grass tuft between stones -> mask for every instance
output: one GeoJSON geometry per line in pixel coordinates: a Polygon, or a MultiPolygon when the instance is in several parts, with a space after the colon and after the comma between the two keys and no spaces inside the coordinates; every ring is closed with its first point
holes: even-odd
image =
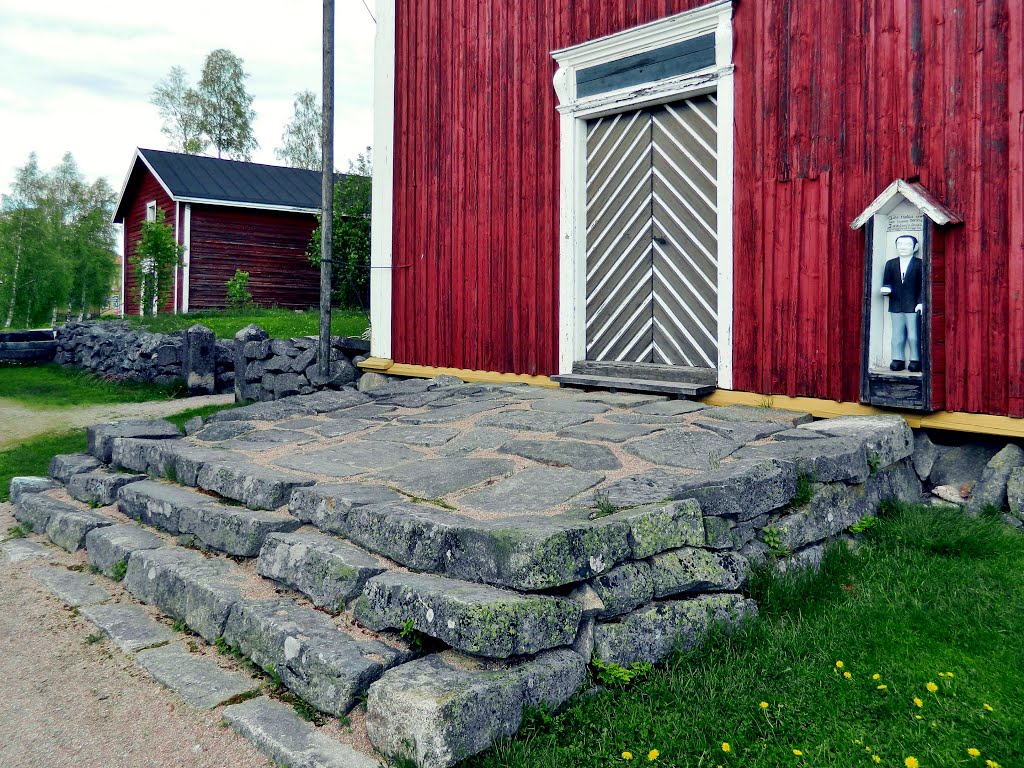
{"type": "Polygon", "coordinates": [[[910,756],[923,768],[972,764],[967,749],[979,749],[978,765],[990,760],[1001,766],[1024,765],[1024,667],[1018,663],[1024,652],[1024,536],[995,519],[968,518],[959,510],[886,503],[879,511],[877,524],[864,531],[856,549],[839,542],[827,548],[821,573],[797,573],[779,577],[766,568],[753,573],[750,589],[760,608],[759,616],[733,632],[715,634],[698,649],[675,655],[629,689],[598,688],[576,696],[559,714],[528,715],[518,735],[463,763],[466,768],[557,768],[623,764],[623,751],[643,762],[656,749],[658,766],[807,766],[842,768],[877,764],[902,765],[910,756]]]}

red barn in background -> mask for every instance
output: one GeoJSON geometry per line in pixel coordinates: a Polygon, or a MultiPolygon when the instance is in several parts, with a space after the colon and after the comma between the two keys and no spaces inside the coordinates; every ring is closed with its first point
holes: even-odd
{"type": "Polygon", "coordinates": [[[239,268],[250,273],[249,289],[257,305],[305,309],[319,304],[319,270],[311,266],[305,254],[317,222],[321,198],[321,176],[319,172],[138,148],[134,156],[115,210],[113,221],[124,225],[122,297],[122,313],[134,314],[140,311],[132,260],[144,223],[162,209],[167,224],[174,228],[176,241],[185,247],[184,266],[176,271],[173,294],[158,311],[172,313],[225,308],[227,282],[239,268]]]}
{"type": "Polygon", "coordinates": [[[963,222],[934,228],[929,239],[928,361],[933,392],[924,410],[1024,416],[1024,5],[1014,0],[850,0],[832,5],[802,0],[521,0],[382,0],[378,5],[374,203],[373,353],[381,362],[537,375],[573,374],[657,378],[671,365],[723,390],[857,403],[861,398],[863,337],[871,284],[865,281],[865,232],[849,226],[894,179],[916,184],[963,222]]]}

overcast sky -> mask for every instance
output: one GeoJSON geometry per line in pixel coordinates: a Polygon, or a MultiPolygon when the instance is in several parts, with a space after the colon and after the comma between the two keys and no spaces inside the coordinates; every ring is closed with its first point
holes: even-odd
{"type": "MultiPolygon", "coordinates": [[[[320,94],[322,3],[318,0],[184,0],[162,5],[121,0],[0,0],[0,193],[8,192],[15,171],[34,150],[44,168],[55,166],[65,151],[71,151],[89,181],[103,175],[119,191],[135,147],[167,149],[156,108],[147,101],[154,85],[174,65],[184,66],[191,81],[197,80],[207,53],[225,47],[244,59],[249,93],[254,96],[255,134],[260,146],[252,158],[256,162],[277,163],[273,153],[290,116],[295,92],[308,89],[320,94]]],[[[341,169],[372,141],[372,71],[374,24],[362,0],[336,0],[336,165],[341,169]]]]}

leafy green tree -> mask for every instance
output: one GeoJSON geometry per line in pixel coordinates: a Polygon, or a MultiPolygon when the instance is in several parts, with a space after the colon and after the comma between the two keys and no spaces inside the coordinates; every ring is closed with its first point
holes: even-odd
{"type": "Polygon", "coordinates": [[[246,91],[245,82],[248,75],[244,70],[242,59],[226,49],[218,49],[211,52],[206,59],[197,89],[201,130],[216,150],[218,158],[223,156],[231,159],[250,160],[252,152],[259,146],[254,136],[252,126],[256,114],[251,107],[254,98],[246,91]]]}
{"type": "Polygon", "coordinates": [[[293,110],[293,115],[282,136],[283,145],[275,151],[275,156],[288,166],[320,171],[322,164],[322,113],[319,100],[313,91],[306,90],[296,94],[293,110]]]}
{"type": "Polygon", "coordinates": [[[248,290],[248,285],[250,276],[249,272],[238,269],[236,270],[233,277],[226,282],[226,304],[228,309],[237,310],[245,310],[253,307],[253,296],[248,290]]]}
{"type": "Polygon", "coordinates": [[[159,307],[166,303],[172,292],[174,270],[183,263],[184,247],[176,242],[173,229],[166,221],[163,209],[158,209],[155,220],[143,222],[139,241],[130,260],[136,276],[136,294],[145,315],[150,316],[155,315],[159,307]]]}
{"type": "Polygon", "coordinates": [[[115,195],[103,178],[88,185],[69,152],[50,173],[41,171],[34,152],[22,168],[17,169],[14,184],[0,204],[0,314],[4,325],[38,325],[55,321],[59,316],[80,318],[105,304],[117,270],[114,248],[115,228],[110,222],[115,195]]]}
{"type": "Polygon", "coordinates": [[[179,66],[173,66],[165,78],[156,83],[149,101],[157,107],[163,123],[161,130],[171,141],[171,150],[188,154],[202,154],[206,149],[210,141],[202,134],[200,100],[198,92],[187,83],[185,70],[179,66]]]}
{"type": "MultiPolygon", "coordinates": [[[[334,215],[333,226],[332,259],[334,263],[332,287],[333,302],[342,307],[367,309],[369,300],[372,158],[371,148],[367,147],[365,152],[349,163],[348,173],[336,181],[333,195],[334,215]]],[[[319,265],[321,257],[320,232],[319,226],[313,233],[307,255],[313,265],[319,265]]]]}

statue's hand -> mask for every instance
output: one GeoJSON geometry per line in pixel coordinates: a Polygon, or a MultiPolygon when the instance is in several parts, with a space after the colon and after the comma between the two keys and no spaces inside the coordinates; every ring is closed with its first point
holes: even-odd
{"type": "Polygon", "coordinates": [[[881,293],[883,296],[887,296],[891,294],[891,288],[888,286],[882,286],[881,289],[881,293]]]}
{"type": "Polygon", "coordinates": [[[918,304],[915,309],[915,312],[919,314],[923,314],[923,304],[918,304]]]}

